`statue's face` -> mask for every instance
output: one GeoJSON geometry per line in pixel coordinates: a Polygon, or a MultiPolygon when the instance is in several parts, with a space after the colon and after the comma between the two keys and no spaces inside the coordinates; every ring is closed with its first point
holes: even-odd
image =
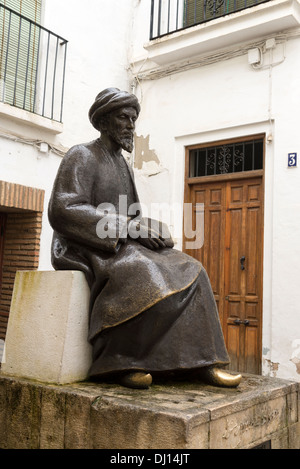
{"type": "Polygon", "coordinates": [[[106,130],[107,133],[112,140],[126,151],[130,153],[133,151],[133,147],[135,124],[138,116],[135,108],[129,107],[124,107],[112,112],[108,117],[107,121],[106,130]]]}

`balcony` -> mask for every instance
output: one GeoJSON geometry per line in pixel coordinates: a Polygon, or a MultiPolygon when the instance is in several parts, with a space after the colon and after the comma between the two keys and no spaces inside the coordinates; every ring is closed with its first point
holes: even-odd
{"type": "MultiPolygon", "coordinates": [[[[161,67],[180,62],[189,61],[194,58],[204,57],[221,50],[239,47],[243,44],[251,44],[267,37],[274,36],[291,31],[300,27],[300,0],[270,0],[264,1],[256,0],[152,0],[151,7],[151,17],[150,40],[144,47],[148,53],[147,57],[149,61],[161,67]]],[[[136,67],[141,66],[137,61],[136,67]]]]}
{"type": "Polygon", "coordinates": [[[208,22],[215,19],[250,8],[259,4],[267,2],[271,0],[151,0],[151,15],[150,40],[156,39],[165,35],[197,25],[208,22]]]}
{"type": "Polygon", "coordinates": [[[0,102],[7,104],[12,106],[60,123],[62,122],[67,48],[67,41],[54,33],[0,3],[0,22],[2,29],[0,36],[0,102]]]}

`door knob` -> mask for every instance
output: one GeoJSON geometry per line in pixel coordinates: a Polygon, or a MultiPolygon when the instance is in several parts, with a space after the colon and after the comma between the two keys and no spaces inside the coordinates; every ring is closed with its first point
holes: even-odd
{"type": "Polygon", "coordinates": [[[245,270],[245,268],[244,264],[246,259],[245,256],[243,256],[240,258],[241,270],[245,270]]]}
{"type": "Polygon", "coordinates": [[[243,324],[243,321],[239,319],[235,319],[237,320],[234,320],[234,324],[239,325],[243,324]]]}
{"type": "Polygon", "coordinates": [[[245,320],[237,319],[235,321],[234,319],[234,324],[239,325],[243,325],[248,326],[250,324],[249,320],[245,320]]]}

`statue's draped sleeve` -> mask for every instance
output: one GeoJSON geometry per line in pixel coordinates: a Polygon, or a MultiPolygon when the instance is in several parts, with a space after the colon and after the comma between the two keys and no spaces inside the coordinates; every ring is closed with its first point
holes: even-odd
{"type": "MultiPolygon", "coordinates": [[[[122,192],[122,177],[115,161],[100,144],[97,141],[74,147],[64,157],[58,172],[49,206],[49,221],[54,230],[52,246],[52,265],[57,270],[80,270],[84,272],[91,290],[89,340],[93,340],[102,330],[122,324],[139,315],[161,301],[189,288],[197,279],[201,270],[201,264],[185,254],[170,248],[155,250],[148,249],[140,243],[129,237],[125,240],[117,236],[103,239],[97,235],[97,225],[105,216],[98,208],[108,203],[117,208],[107,223],[117,224],[121,231],[127,228],[130,218],[123,215],[118,215],[119,196],[122,192]]],[[[130,169],[127,174],[127,182],[123,187],[130,187],[128,203],[139,203],[132,174],[130,169]]],[[[161,227],[157,226],[159,232],[161,227]]]]}

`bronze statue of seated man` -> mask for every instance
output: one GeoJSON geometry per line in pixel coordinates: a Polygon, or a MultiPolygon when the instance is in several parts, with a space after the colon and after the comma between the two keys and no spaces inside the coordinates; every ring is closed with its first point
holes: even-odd
{"type": "Polygon", "coordinates": [[[199,375],[205,382],[219,386],[237,387],[241,380],[241,376],[228,373],[222,369],[229,363],[216,305],[209,280],[204,268],[197,260],[175,249],[171,237],[159,223],[149,223],[132,213],[132,207],[140,207],[132,170],[122,155],[122,149],[132,153],[135,123],[141,109],[136,96],[110,87],[99,94],[89,112],[91,124],[100,132],[100,137],[94,141],[72,147],[62,161],[54,185],[49,207],[49,219],[54,231],[52,247],[52,265],[57,270],[79,270],[84,272],[91,291],[90,304],[89,340],[93,348],[93,359],[89,373],[90,379],[115,377],[125,386],[136,388],[149,388],[153,377],[181,374],[194,376],[199,375]]]}

